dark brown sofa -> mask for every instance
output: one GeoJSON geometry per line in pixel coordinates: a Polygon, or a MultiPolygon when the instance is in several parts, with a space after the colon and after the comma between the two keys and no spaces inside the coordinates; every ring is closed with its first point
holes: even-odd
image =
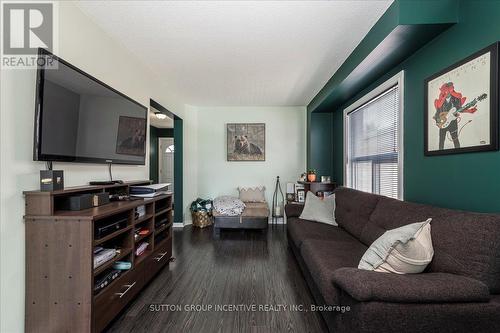
{"type": "Polygon", "coordinates": [[[340,305],[349,310],[342,313],[334,307],[322,312],[330,332],[500,332],[500,215],[464,212],[411,203],[345,188],[337,188],[336,193],[336,207],[335,216],[339,227],[299,219],[303,207],[295,204],[286,205],[288,242],[297,259],[314,297],[317,305],[340,305]],[[432,239],[435,253],[433,260],[424,273],[404,275],[382,273],[357,269],[359,261],[370,244],[387,230],[411,223],[424,221],[429,217],[433,219],[431,223],[432,239]]]}

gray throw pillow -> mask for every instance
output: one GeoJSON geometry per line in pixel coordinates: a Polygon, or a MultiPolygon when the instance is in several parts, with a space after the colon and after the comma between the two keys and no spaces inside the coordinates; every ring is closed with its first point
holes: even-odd
{"type": "Polygon", "coordinates": [[[423,222],[410,224],[394,229],[389,230],[372,243],[361,259],[358,268],[368,270],[400,274],[419,273],[423,272],[432,259],[434,254],[431,237],[431,227],[430,223],[432,219],[429,219],[423,222]]]}
{"type": "Polygon", "coordinates": [[[335,219],[335,193],[329,196],[322,199],[317,197],[311,191],[307,192],[304,208],[300,217],[302,219],[323,223],[335,226],[337,226],[335,219]]]}

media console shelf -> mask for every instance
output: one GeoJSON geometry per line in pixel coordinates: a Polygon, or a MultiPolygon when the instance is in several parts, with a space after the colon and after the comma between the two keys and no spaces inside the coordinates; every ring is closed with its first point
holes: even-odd
{"type": "Polygon", "coordinates": [[[128,194],[130,186],[148,184],[149,180],[112,185],[75,187],[53,192],[24,191],[26,205],[25,223],[26,227],[26,312],[25,332],[101,332],[158,272],[168,263],[172,253],[172,194],[164,194],[151,199],[112,202],[98,207],[77,211],[65,211],[58,208],[66,196],[88,193],[100,193],[104,192],[128,194]],[[109,273],[116,261],[129,261],[132,265],[131,269],[123,271],[120,276],[98,292],[94,294],[94,282],[109,273]],[[93,260],[94,250],[97,247],[119,249],[112,259],[95,268],[93,260]],[[95,230],[102,225],[106,225],[120,220],[120,228],[101,237],[97,236],[95,230]],[[144,241],[148,244],[144,253],[137,257],[136,250],[144,241]],[[135,209],[140,206],[145,206],[145,215],[137,217],[135,209]],[[141,235],[134,235],[140,229],[148,231],[141,235]]]}

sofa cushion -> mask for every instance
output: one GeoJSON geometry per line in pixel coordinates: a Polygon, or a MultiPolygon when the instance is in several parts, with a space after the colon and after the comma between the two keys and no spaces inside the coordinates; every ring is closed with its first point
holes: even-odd
{"type": "Polygon", "coordinates": [[[287,219],[294,217],[299,217],[301,214],[304,208],[304,205],[302,204],[290,203],[285,206],[285,211],[287,219]]]}
{"type": "Polygon", "coordinates": [[[373,301],[369,302],[358,302],[354,300],[346,293],[341,293],[341,304],[350,305],[350,311],[338,316],[333,316],[334,323],[331,327],[331,332],[345,332],[368,333],[380,332],[387,333],[449,333],[466,332],[483,333],[500,332],[500,304],[493,299],[489,302],[443,303],[402,303],[373,301]]]}
{"type": "Polygon", "coordinates": [[[432,237],[435,253],[433,260],[429,266],[429,272],[445,272],[467,276],[483,282],[489,286],[491,293],[500,294],[500,215],[461,212],[451,216],[432,220],[432,237]]]}
{"type": "Polygon", "coordinates": [[[356,241],[356,239],[344,230],[334,226],[301,219],[294,217],[296,218],[288,218],[287,223],[288,234],[296,247],[300,248],[304,240],[310,239],[340,241],[338,242],[347,241],[356,241]]]}
{"type": "Polygon", "coordinates": [[[409,224],[427,220],[429,218],[433,219],[442,216],[448,216],[456,213],[456,211],[419,204],[402,201],[382,196],[381,195],[376,207],[370,217],[368,223],[366,223],[361,233],[360,239],[364,244],[368,245],[372,244],[375,240],[388,230],[394,229],[409,224]]]}
{"type": "Polygon", "coordinates": [[[434,251],[432,245],[430,219],[424,222],[414,223],[386,231],[383,235],[373,242],[363,256],[358,266],[359,269],[372,270],[382,272],[389,272],[401,274],[419,273],[423,272],[432,259],[434,251]]]}
{"type": "Polygon", "coordinates": [[[342,242],[322,240],[314,240],[310,239],[304,241],[300,249],[301,255],[317,287],[327,304],[331,305],[335,305],[339,304],[338,294],[333,284],[333,275],[336,269],[344,267],[356,267],[361,257],[366,250],[366,246],[356,240],[346,241],[342,242]]]}
{"type": "Polygon", "coordinates": [[[261,217],[266,218],[270,215],[268,204],[265,202],[248,202],[247,204],[246,202],[246,207],[242,214],[242,217],[261,217]]]}
{"type": "Polygon", "coordinates": [[[388,274],[351,268],[343,268],[336,270],[333,274],[333,283],[358,301],[376,301],[408,303],[463,302],[485,302],[489,300],[490,296],[488,288],[485,284],[477,280],[457,275],[445,273],[430,273],[407,275],[388,274]]]}
{"type": "Polygon", "coordinates": [[[334,213],[335,209],[335,194],[324,198],[320,198],[318,197],[310,191],[308,191],[306,197],[306,201],[302,212],[300,218],[330,225],[337,226],[334,213]]]}
{"type": "Polygon", "coordinates": [[[387,230],[406,224],[432,218],[431,236],[434,249],[434,258],[427,268],[428,272],[441,272],[462,275],[478,280],[486,284],[492,293],[500,293],[500,215],[465,212],[412,203],[381,197],[369,220],[362,232],[361,240],[366,244],[372,242],[387,230]]]}
{"type": "MultiPolygon", "coordinates": [[[[335,190],[336,200],[336,206],[335,213],[336,221],[341,227],[345,229],[351,234],[360,240],[361,233],[365,226],[368,222],[369,218],[376,206],[380,196],[373,194],[342,187],[340,187],[335,190]]],[[[369,245],[372,243],[365,243],[365,245],[369,245]]]]}

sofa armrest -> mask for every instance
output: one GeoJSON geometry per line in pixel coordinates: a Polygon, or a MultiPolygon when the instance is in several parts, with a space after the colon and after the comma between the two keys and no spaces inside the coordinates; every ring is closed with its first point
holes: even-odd
{"type": "Polygon", "coordinates": [[[301,214],[304,208],[304,205],[302,204],[297,204],[291,203],[293,204],[286,204],[285,209],[285,211],[287,218],[295,217],[299,217],[301,214]]]}
{"type": "Polygon", "coordinates": [[[339,268],[333,274],[333,283],[357,301],[379,301],[401,303],[441,303],[464,302],[487,302],[490,297],[489,288],[483,283],[474,279],[457,275],[444,273],[432,273],[410,274],[401,275],[397,274],[362,270],[355,268],[339,268]]]}

